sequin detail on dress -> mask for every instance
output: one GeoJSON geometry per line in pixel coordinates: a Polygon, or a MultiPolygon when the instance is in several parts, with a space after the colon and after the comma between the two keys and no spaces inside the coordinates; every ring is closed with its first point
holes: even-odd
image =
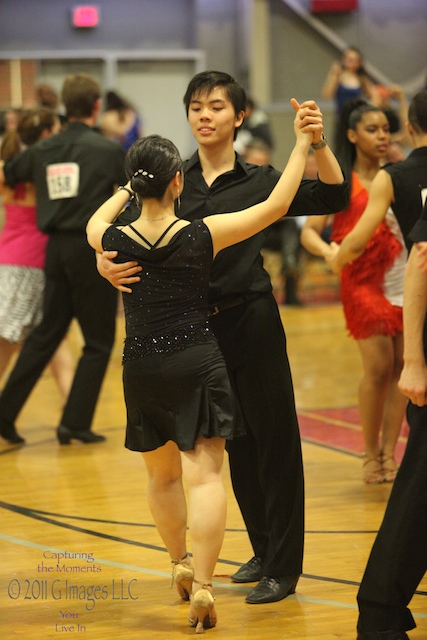
{"type": "Polygon", "coordinates": [[[128,337],[125,339],[122,363],[138,358],[158,354],[170,353],[183,350],[190,346],[205,343],[216,340],[213,333],[207,324],[205,325],[192,325],[178,329],[174,329],[169,335],[166,331],[163,335],[151,334],[144,336],[138,336],[128,337]]]}

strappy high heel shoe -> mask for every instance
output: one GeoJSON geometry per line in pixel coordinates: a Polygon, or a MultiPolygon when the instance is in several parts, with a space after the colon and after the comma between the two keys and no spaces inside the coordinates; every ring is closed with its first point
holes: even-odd
{"type": "Polygon", "coordinates": [[[383,482],[394,482],[398,471],[398,466],[393,456],[386,456],[382,453],[382,466],[383,482]]]}
{"type": "Polygon", "coordinates": [[[382,464],[381,453],[379,456],[372,458],[369,457],[365,454],[363,458],[363,481],[367,484],[379,484],[384,482],[384,478],[382,464]]]}
{"type": "Polygon", "coordinates": [[[216,627],[217,619],[216,612],[214,606],[215,599],[210,590],[213,584],[204,582],[201,583],[194,578],[195,583],[200,585],[201,587],[195,594],[191,596],[191,608],[188,618],[189,626],[196,628],[196,633],[203,633],[205,629],[216,627]]]}
{"type": "Polygon", "coordinates": [[[190,600],[190,595],[192,591],[192,587],[194,575],[193,567],[191,566],[188,554],[186,554],[182,559],[174,559],[171,561],[173,566],[172,575],[172,586],[175,582],[179,594],[182,599],[186,601],[190,600]]]}

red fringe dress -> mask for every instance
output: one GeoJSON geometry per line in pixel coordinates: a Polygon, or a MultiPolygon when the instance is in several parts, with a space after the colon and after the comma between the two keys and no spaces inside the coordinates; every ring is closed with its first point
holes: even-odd
{"type": "MultiPolygon", "coordinates": [[[[369,338],[374,335],[389,335],[394,336],[403,330],[402,308],[391,304],[384,295],[384,277],[386,272],[393,264],[402,249],[402,245],[384,220],[377,229],[360,257],[344,267],[341,273],[341,296],[346,323],[349,334],[357,340],[369,338]]],[[[353,172],[350,204],[346,209],[334,216],[332,238],[336,243],[341,243],[343,239],[354,227],[366,208],[369,194],[358,179],[357,175],[353,172]]]]}

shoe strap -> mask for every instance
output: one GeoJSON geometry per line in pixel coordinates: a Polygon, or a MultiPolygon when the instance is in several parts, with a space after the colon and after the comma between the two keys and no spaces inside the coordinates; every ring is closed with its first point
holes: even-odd
{"type": "Polygon", "coordinates": [[[185,562],[184,561],[189,557],[189,554],[187,552],[186,555],[181,558],[179,558],[171,559],[171,563],[174,565],[180,564],[185,562]]]}
{"type": "Polygon", "coordinates": [[[202,589],[207,589],[212,588],[212,583],[210,582],[201,582],[194,578],[193,577],[193,582],[201,586],[202,589]]]}
{"type": "Polygon", "coordinates": [[[175,578],[174,571],[175,566],[179,564],[183,564],[189,568],[191,568],[192,567],[183,561],[187,560],[189,558],[189,554],[187,553],[184,557],[176,559],[171,559],[171,562],[173,566],[172,570],[171,579],[171,588],[173,587],[175,578]]]}

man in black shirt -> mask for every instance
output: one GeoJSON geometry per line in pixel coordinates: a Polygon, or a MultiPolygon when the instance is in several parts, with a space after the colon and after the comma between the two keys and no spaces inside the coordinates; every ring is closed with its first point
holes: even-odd
{"type": "Polygon", "coordinates": [[[14,423],[27,398],[68,329],[74,316],[79,323],[85,343],[57,433],[60,444],[68,444],[72,438],[88,443],[105,440],[104,436],[93,433],[90,429],[96,404],[114,341],[117,294],[96,272],[94,251],[87,245],[85,229],[88,220],[95,210],[113,193],[115,186],[124,181],[124,152],[120,146],[104,138],[93,130],[100,108],[100,87],[94,79],[84,74],[67,77],[63,86],[62,97],[67,113],[68,124],[64,131],[34,145],[6,163],[4,171],[7,184],[12,187],[21,182],[34,182],[36,190],[38,227],[49,235],[45,267],[46,279],[43,307],[43,320],[27,339],[0,397],[0,435],[10,442],[19,443],[24,441],[16,431],[14,423]]]}
{"type": "MultiPolygon", "coordinates": [[[[408,405],[407,416],[410,429],[404,457],[395,481],[381,526],[371,552],[358,594],[359,615],[358,624],[358,640],[409,640],[406,631],[416,626],[408,605],[427,568],[427,431],[426,379],[425,375],[427,347],[426,300],[426,278],[417,265],[416,247],[411,247],[413,243],[427,240],[427,89],[415,95],[410,104],[408,114],[408,131],[415,148],[406,160],[386,167],[377,174],[372,185],[368,204],[364,216],[372,210],[377,217],[391,205],[398,221],[410,254],[405,275],[404,296],[404,366],[398,386],[411,401],[408,405]],[[373,195],[376,202],[370,203],[373,195]],[[424,206],[423,217],[419,219],[424,206]]],[[[345,259],[351,259],[351,252],[346,252],[345,259]]]]}
{"type": "MultiPolygon", "coordinates": [[[[246,525],[255,556],[232,576],[233,581],[242,583],[260,581],[245,600],[253,604],[278,601],[293,593],[302,569],[304,534],[304,484],[300,437],[291,376],[286,350],[286,339],[268,274],[264,269],[260,253],[267,231],[218,253],[212,268],[209,296],[211,324],[225,359],[232,385],[238,399],[245,425],[246,436],[237,438],[227,446],[234,491],[246,525]]],[[[233,145],[236,132],[243,122],[246,100],[245,92],[229,74],[211,71],[198,74],[191,80],[184,99],[189,123],[199,149],[184,165],[184,187],[178,216],[190,220],[241,209],[265,200],[282,174],[269,166],[247,165],[235,151],[233,145]]],[[[338,163],[323,138],[321,113],[313,101],[302,104],[305,116],[312,124],[319,171],[319,181],[303,181],[288,213],[292,216],[313,213],[331,213],[344,209],[348,202],[348,190],[338,163]]],[[[103,258],[98,263],[99,271],[122,291],[132,292],[128,285],[136,280],[139,269],[132,263],[117,266],[103,258]]],[[[129,206],[128,216],[136,215],[129,206]]],[[[107,255],[113,259],[115,251],[107,255]]]]}
{"type": "MultiPolygon", "coordinates": [[[[427,569],[427,368],[427,321],[426,317],[427,301],[427,271],[423,272],[419,266],[418,246],[414,245],[411,250],[405,273],[404,298],[404,366],[399,383],[400,390],[409,398],[407,417],[410,429],[404,456],[389,499],[383,521],[373,546],[358,595],[359,609],[358,640],[410,640],[406,631],[417,627],[408,606],[427,569]]],[[[427,205],[425,205],[422,216],[408,236],[413,243],[427,243],[427,205]]]]}

